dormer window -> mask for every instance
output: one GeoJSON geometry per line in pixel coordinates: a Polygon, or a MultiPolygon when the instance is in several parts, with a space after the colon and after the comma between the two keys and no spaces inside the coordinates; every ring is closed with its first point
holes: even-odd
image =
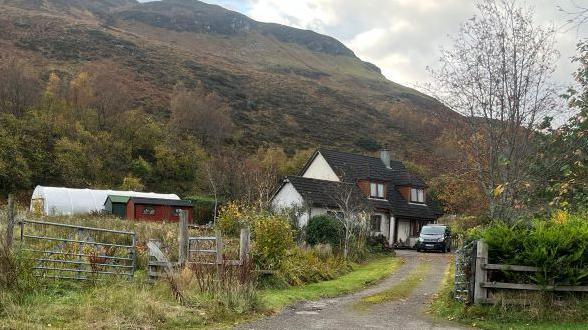
{"type": "Polygon", "coordinates": [[[384,188],[384,184],[382,183],[371,182],[370,185],[370,197],[374,198],[378,198],[382,199],[385,197],[384,188]]]}
{"type": "Polygon", "coordinates": [[[424,204],[425,202],[424,189],[415,188],[411,188],[411,202],[414,203],[420,203],[424,204]]]}

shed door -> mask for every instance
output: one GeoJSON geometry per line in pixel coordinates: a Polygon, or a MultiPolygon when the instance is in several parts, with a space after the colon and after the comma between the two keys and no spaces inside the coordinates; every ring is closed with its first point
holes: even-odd
{"type": "Polygon", "coordinates": [[[118,217],[122,218],[126,218],[126,205],[122,203],[112,203],[112,214],[118,217]]]}

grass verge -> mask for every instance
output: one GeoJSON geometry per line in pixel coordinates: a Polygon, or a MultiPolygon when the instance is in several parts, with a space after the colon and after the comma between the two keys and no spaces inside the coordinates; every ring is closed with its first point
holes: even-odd
{"type": "Polygon", "coordinates": [[[346,294],[359,290],[386,277],[398,269],[403,263],[402,259],[393,257],[382,257],[363,265],[357,265],[354,270],[336,279],[283,289],[268,289],[260,291],[260,297],[262,305],[269,310],[278,310],[286,305],[305,300],[312,300],[346,294]]]}
{"type": "Polygon", "coordinates": [[[414,290],[417,286],[421,284],[430,268],[430,264],[422,263],[415,267],[406,278],[389,289],[370,296],[363,297],[355,306],[359,307],[372,304],[378,304],[390,301],[407,298],[414,290]]]}
{"type": "Polygon", "coordinates": [[[584,320],[588,319],[588,300],[575,297],[570,297],[557,306],[540,294],[536,296],[535,302],[531,306],[495,305],[476,305],[468,306],[454,299],[452,292],[454,284],[454,265],[450,262],[444,276],[443,286],[438,295],[434,298],[429,307],[430,314],[438,318],[457,322],[471,326],[486,329],[588,329],[588,323],[584,320]]]}

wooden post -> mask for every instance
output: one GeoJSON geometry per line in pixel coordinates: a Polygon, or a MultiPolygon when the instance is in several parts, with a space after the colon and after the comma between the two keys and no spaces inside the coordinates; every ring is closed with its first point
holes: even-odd
{"type": "Polygon", "coordinates": [[[249,241],[250,243],[250,232],[249,228],[242,228],[240,234],[240,245],[239,258],[241,266],[246,266],[248,263],[249,241]]]}
{"type": "Polygon", "coordinates": [[[478,240],[476,248],[475,269],[475,277],[474,294],[474,303],[480,303],[486,301],[488,298],[488,290],[480,285],[487,281],[487,270],[482,266],[488,263],[488,245],[482,240],[478,240]]]}
{"type": "Polygon", "coordinates": [[[223,269],[223,260],[222,251],[223,245],[222,238],[220,230],[216,229],[218,230],[215,230],[215,234],[216,240],[215,239],[216,247],[216,255],[215,253],[216,258],[217,278],[219,281],[222,277],[221,276],[221,272],[223,269]]]}
{"type": "Polygon", "coordinates": [[[180,210],[179,213],[179,238],[178,236],[179,242],[179,252],[178,257],[179,255],[178,262],[180,267],[184,266],[187,260],[188,256],[188,243],[189,239],[188,234],[188,212],[184,210],[180,210]]]}
{"type": "Polygon", "coordinates": [[[8,197],[8,212],[7,223],[6,242],[6,246],[8,250],[10,250],[12,245],[13,239],[13,235],[15,220],[15,214],[14,199],[11,193],[8,197]]]}

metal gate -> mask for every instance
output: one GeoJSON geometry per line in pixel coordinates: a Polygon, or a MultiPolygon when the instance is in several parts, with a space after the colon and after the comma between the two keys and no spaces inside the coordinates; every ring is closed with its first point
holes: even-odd
{"type": "Polygon", "coordinates": [[[473,277],[475,264],[476,242],[475,240],[457,250],[455,254],[455,266],[454,289],[454,298],[468,304],[473,302],[473,288],[474,284],[473,277]]]}
{"type": "Polygon", "coordinates": [[[37,276],[48,278],[81,280],[96,279],[102,276],[121,276],[132,278],[136,267],[136,234],[131,232],[40,221],[22,220],[19,222],[21,249],[30,255],[35,261],[34,271],[37,276]]]}

